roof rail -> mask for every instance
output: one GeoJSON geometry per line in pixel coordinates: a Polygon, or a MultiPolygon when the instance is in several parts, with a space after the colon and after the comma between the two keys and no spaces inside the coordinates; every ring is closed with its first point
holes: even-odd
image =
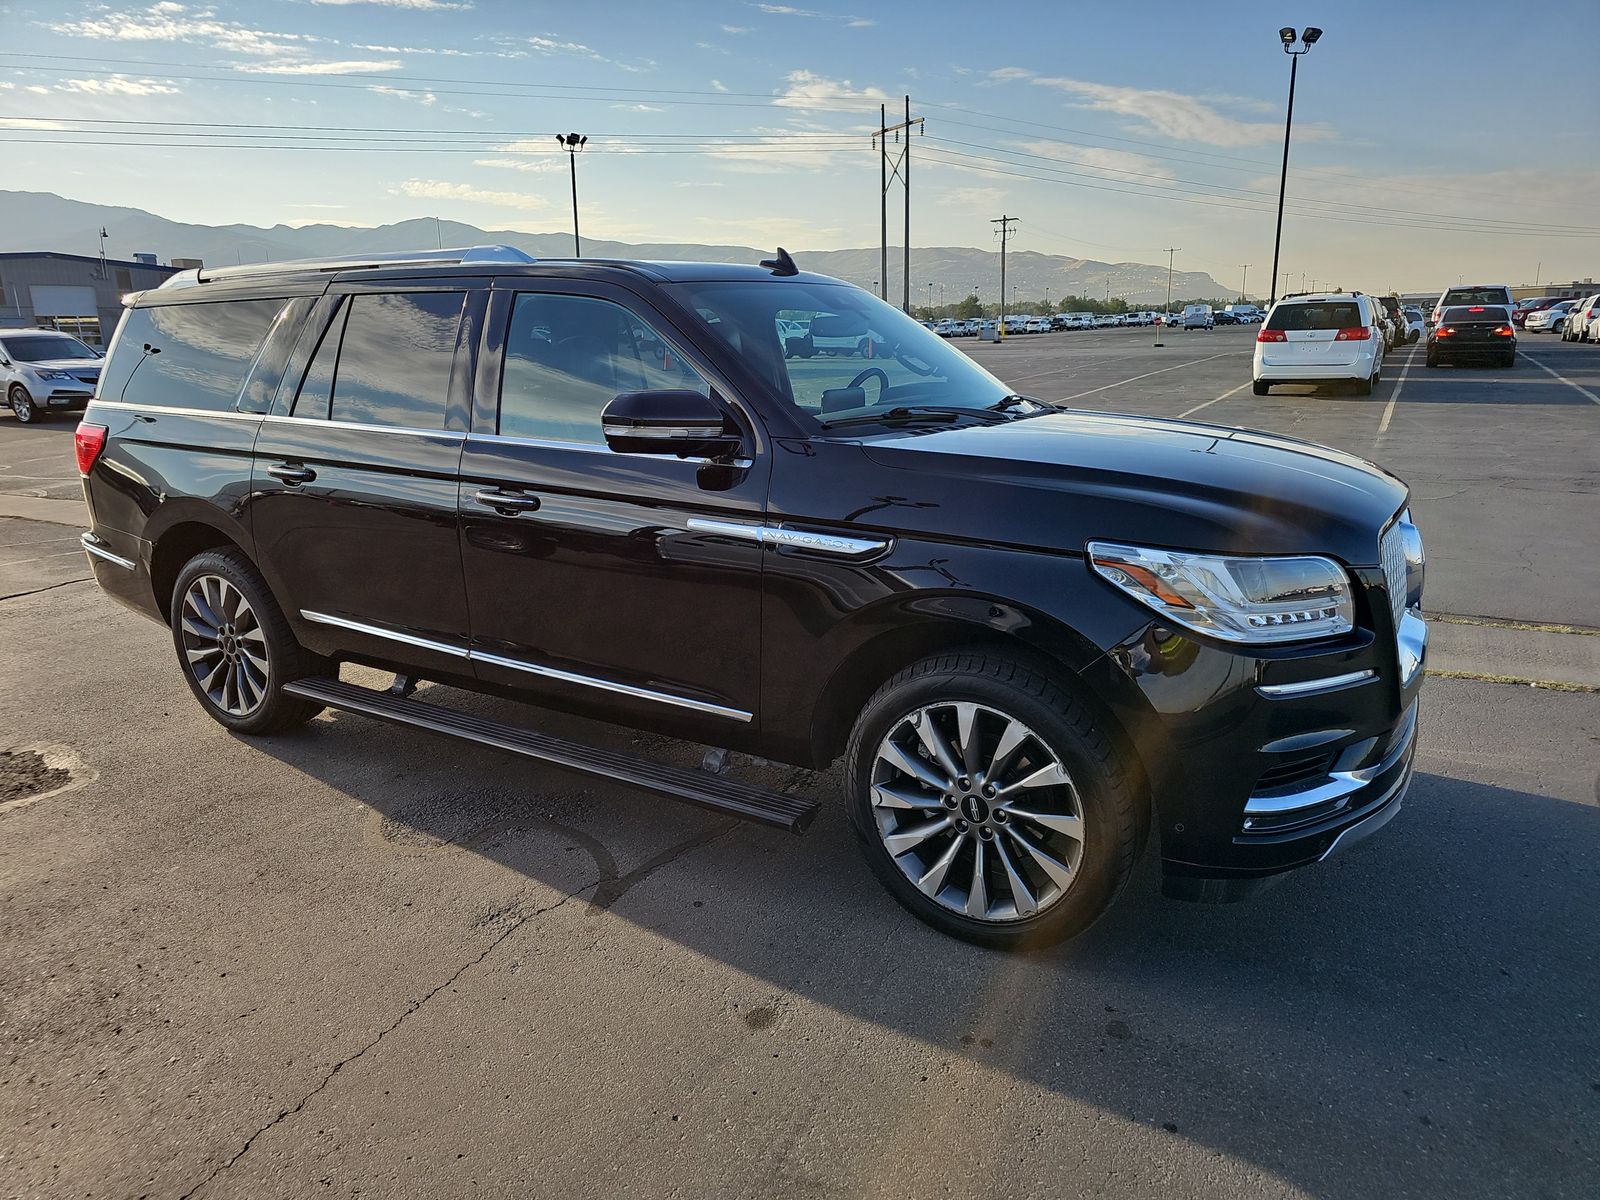
{"type": "Polygon", "coordinates": [[[190,285],[300,272],[330,273],[348,270],[443,264],[479,263],[531,264],[538,261],[520,249],[507,245],[487,245],[471,247],[331,257],[245,264],[230,267],[204,268],[175,275],[163,282],[162,287],[190,285]]]}

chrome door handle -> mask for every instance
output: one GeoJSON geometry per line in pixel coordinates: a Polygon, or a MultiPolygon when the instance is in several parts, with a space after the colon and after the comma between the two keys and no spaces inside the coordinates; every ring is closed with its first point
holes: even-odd
{"type": "Polygon", "coordinates": [[[514,515],[520,513],[537,511],[541,506],[540,498],[519,493],[498,490],[481,490],[475,493],[474,499],[480,504],[493,509],[503,515],[514,515]]]}
{"type": "Polygon", "coordinates": [[[316,478],[316,472],[309,468],[299,465],[283,463],[269,465],[265,470],[268,474],[282,481],[286,486],[293,487],[312,481],[316,478]]]}

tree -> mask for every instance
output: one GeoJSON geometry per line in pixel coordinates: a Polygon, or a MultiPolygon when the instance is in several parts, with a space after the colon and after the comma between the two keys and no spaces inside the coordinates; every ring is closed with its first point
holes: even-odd
{"type": "Polygon", "coordinates": [[[975,293],[970,293],[953,307],[953,316],[960,318],[974,318],[979,317],[983,314],[983,310],[975,293]]]}

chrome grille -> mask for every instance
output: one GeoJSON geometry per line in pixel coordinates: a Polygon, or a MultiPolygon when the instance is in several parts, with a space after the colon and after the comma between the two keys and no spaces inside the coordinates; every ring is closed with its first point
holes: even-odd
{"type": "Polygon", "coordinates": [[[1380,544],[1380,558],[1387,588],[1393,628],[1398,631],[1405,608],[1407,595],[1407,566],[1400,523],[1396,521],[1383,533],[1380,544]]]}

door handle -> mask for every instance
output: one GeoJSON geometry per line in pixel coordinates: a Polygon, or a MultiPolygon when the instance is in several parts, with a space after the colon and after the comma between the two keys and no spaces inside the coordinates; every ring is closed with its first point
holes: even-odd
{"type": "Polygon", "coordinates": [[[495,489],[497,490],[481,490],[475,493],[475,502],[493,509],[503,515],[515,515],[519,513],[537,511],[542,505],[538,497],[495,489]]]}
{"type": "Polygon", "coordinates": [[[301,465],[285,463],[271,464],[265,469],[268,474],[282,481],[286,486],[293,487],[312,481],[316,478],[316,471],[301,465]]]}

